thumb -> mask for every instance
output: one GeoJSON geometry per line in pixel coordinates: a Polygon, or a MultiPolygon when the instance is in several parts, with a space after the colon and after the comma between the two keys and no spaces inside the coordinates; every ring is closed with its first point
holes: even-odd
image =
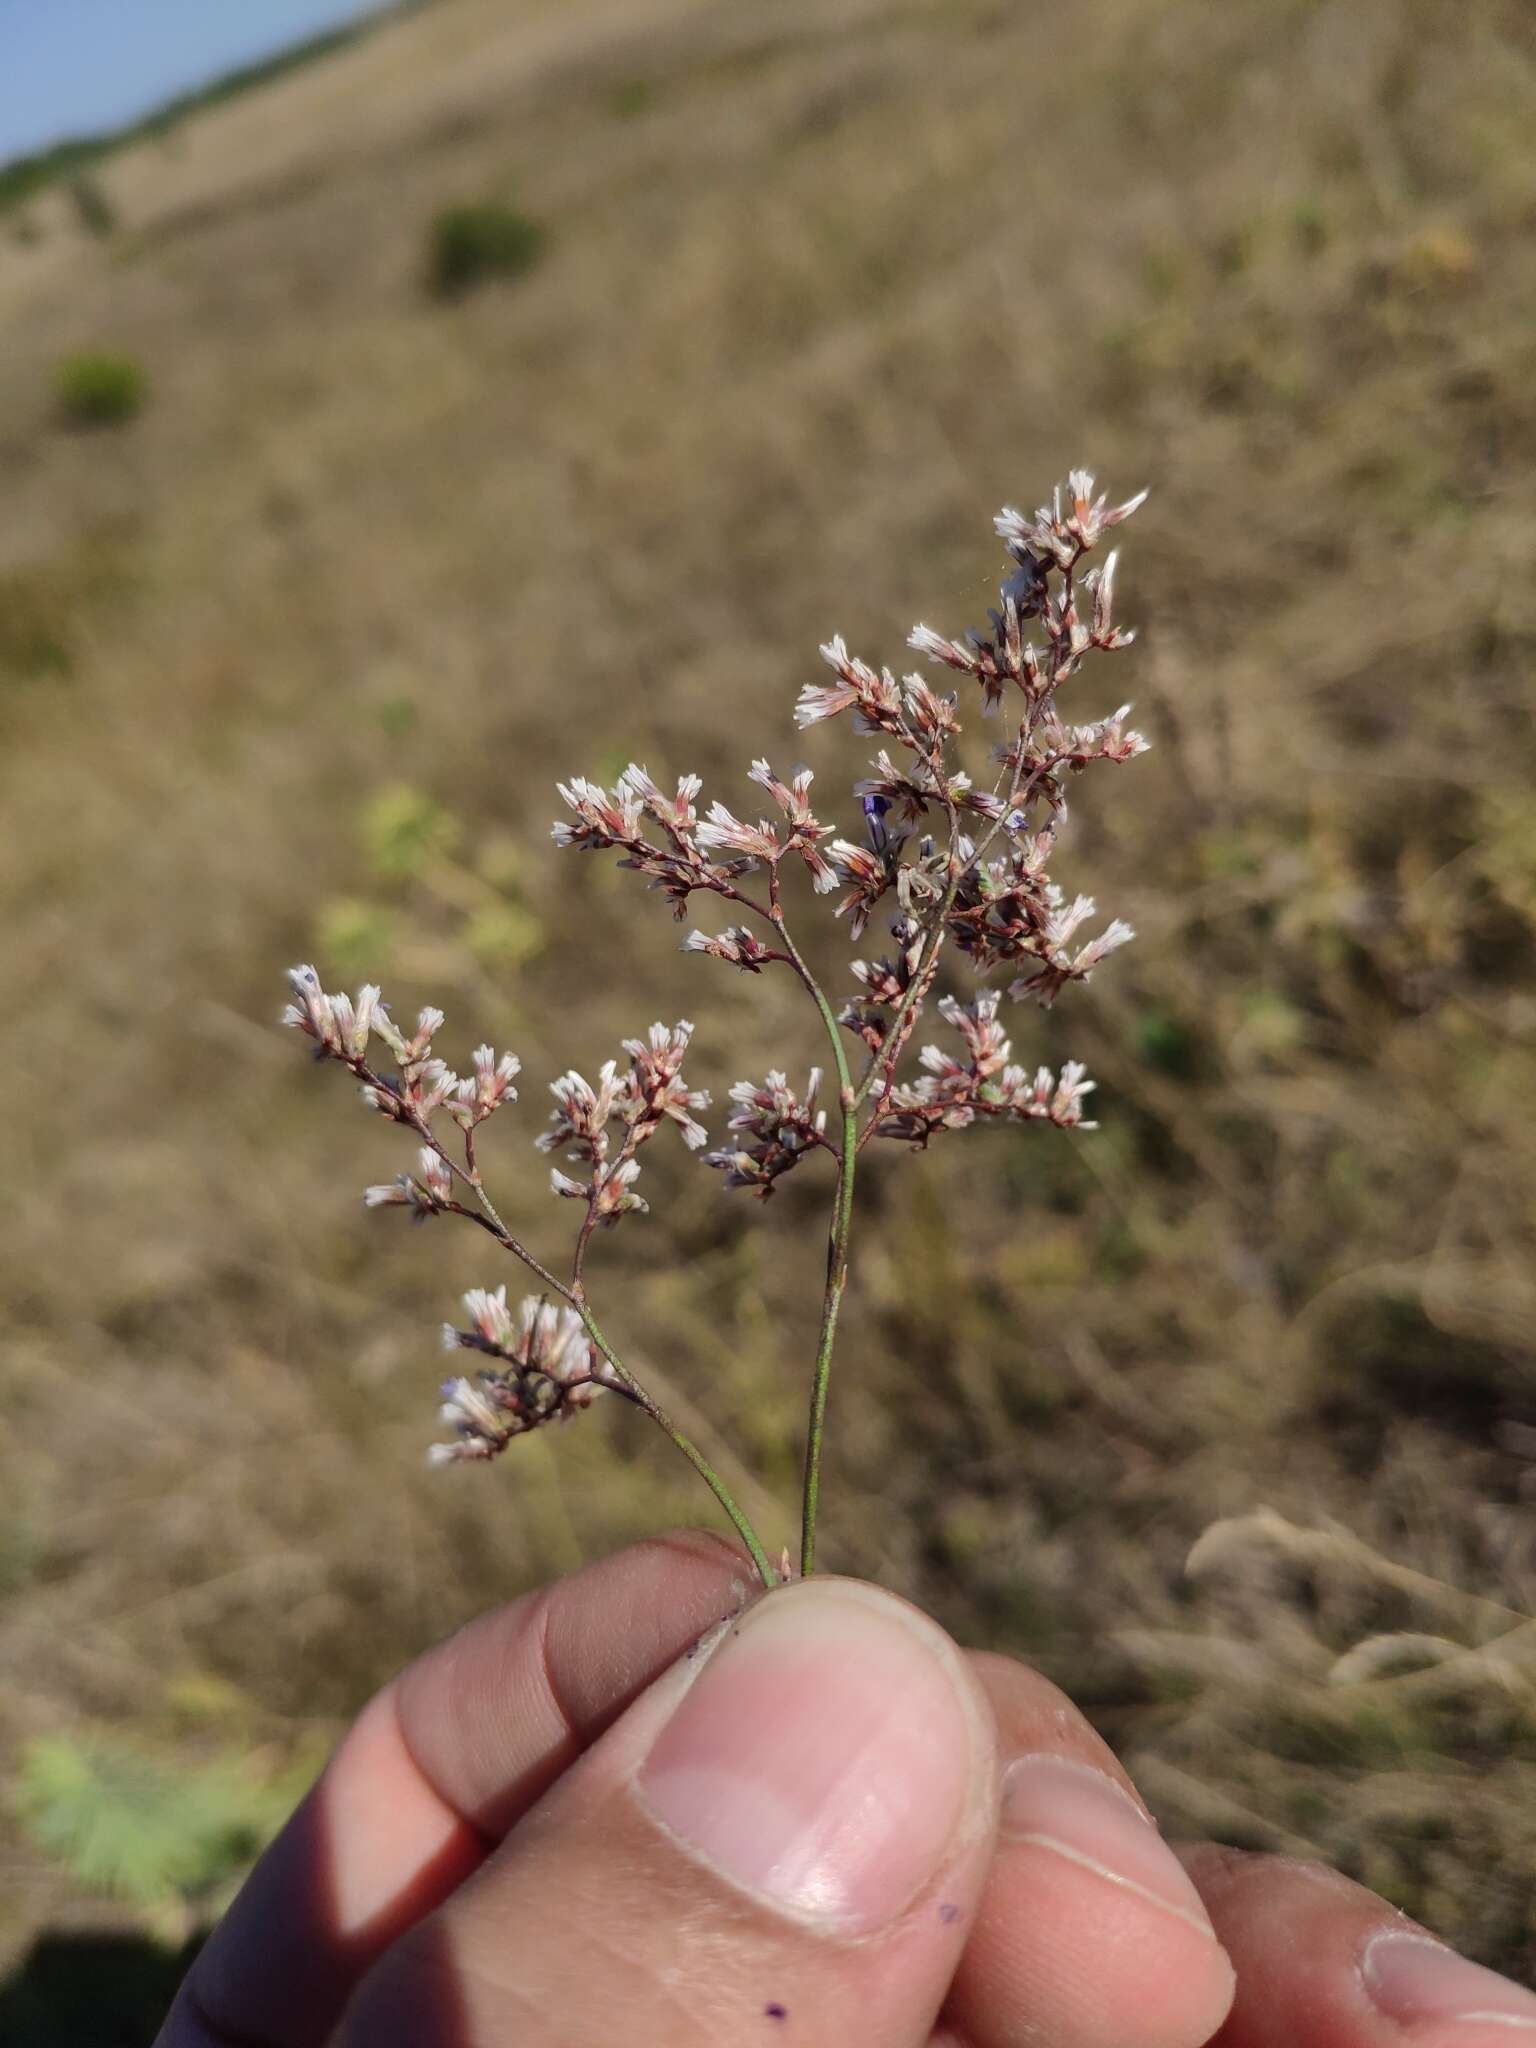
{"type": "Polygon", "coordinates": [[[634,2048],[759,2048],[779,2031],[798,2048],[921,2048],[948,1989],[990,1856],[995,1815],[995,1735],[989,1707],[960,1652],[934,1623],[898,1598],[855,1581],[821,1578],[775,1590],[668,1670],[546,1795],[463,1888],[387,1955],[361,1989],[344,2036],[349,2048],[408,2041],[454,2048],[542,2048],[621,2039],[634,2048]]]}

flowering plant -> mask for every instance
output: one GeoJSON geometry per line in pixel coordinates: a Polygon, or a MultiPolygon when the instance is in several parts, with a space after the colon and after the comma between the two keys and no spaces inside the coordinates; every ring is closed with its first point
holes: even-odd
{"type": "MultiPolygon", "coordinates": [[[[1007,995],[1047,1006],[1133,935],[1120,920],[1081,940],[1096,905],[1085,895],[1068,901],[1048,873],[1072,780],[1091,764],[1132,760],[1148,743],[1125,723],[1130,706],[1088,725],[1065,724],[1057,701],[1090,652],[1115,652],[1135,637],[1112,623],[1116,554],[1080,574],[1080,563],[1146,496],[1110,508],[1083,471],[1031,517],[1006,509],[994,522],[1011,562],[988,628],[955,641],[919,624],[907,643],[931,663],[971,679],[982,713],[1001,717],[1004,732],[979,780],[958,765],[959,697],[853,657],[839,636],[820,648],[834,679],[803,688],[794,712],[801,729],[851,713],[855,730],[881,743],[870,773],[856,783],[863,836],[843,837],[814,814],[808,767],[782,777],[762,758],[750,768],[772,811],[752,823],[715,801],[699,816],[700,777],[683,775],[670,794],[637,764],[610,790],[578,776],[558,789],[570,815],[553,827],[558,846],[615,854],[664,893],[681,920],[695,897],[719,897],[743,921],[689,933],[682,947],[752,975],[781,970],[798,978],[821,1018],[833,1082],[814,1066],[800,1089],[781,1070],[734,1085],[726,1143],[702,1156],[726,1183],[768,1200],[781,1178],[821,1152],[834,1162],[828,1261],[806,1439],[800,1571],[813,1570],[824,1422],[838,1316],[846,1283],[858,1159],[876,1138],[924,1149],[936,1135],[990,1119],[1082,1129],[1090,1082],[1077,1062],[1032,1073],[1011,1061],[996,986],[936,1003],[958,1047],[923,1046],[908,1077],[903,1064],[948,952],[962,953],[975,973],[1008,972],[1007,995]],[[791,935],[782,894],[784,870],[800,862],[857,945],[878,906],[891,907],[892,952],[850,964],[857,992],[837,1011],[791,935]]],[[[477,1371],[446,1381],[435,1462],[493,1459],[517,1436],[589,1406],[602,1390],[627,1398],[661,1427],[710,1485],[769,1587],[792,1571],[787,1551],[776,1567],[719,1475],[616,1351],[592,1310],[585,1269],[593,1235],[647,1209],[636,1188],[642,1148],[670,1125],[693,1151],[705,1147],[707,1097],[682,1077],[694,1026],[656,1024],[589,1080],[572,1070],[550,1084],[555,1104],[538,1145],[577,1170],[552,1169],[552,1191],[581,1209],[568,1270],[560,1278],[507,1228],[487,1192],[475,1151],[479,1126],[516,1098],[517,1057],[482,1044],[462,1080],[432,1050],[444,1016],[428,1007],[407,1036],[370,984],[355,998],[326,994],[312,966],[294,968],[285,1019],[360,1081],[364,1103],[420,1141],[417,1169],[365,1192],[368,1205],[471,1220],[532,1272],[544,1291],[510,1307],[504,1285],[464,1296],[466,1328],[445,1325],[445,1345],[478,1354],[477,1371]]]]}

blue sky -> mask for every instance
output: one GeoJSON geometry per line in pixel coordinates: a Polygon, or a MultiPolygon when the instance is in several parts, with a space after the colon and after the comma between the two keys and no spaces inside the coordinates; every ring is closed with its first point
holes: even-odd
{"type": "Polygon", "coordinates": [[[0,163],[60,139],[119,126],[181,92],[372,10],[379,0],[0,0],[0,163]]]}

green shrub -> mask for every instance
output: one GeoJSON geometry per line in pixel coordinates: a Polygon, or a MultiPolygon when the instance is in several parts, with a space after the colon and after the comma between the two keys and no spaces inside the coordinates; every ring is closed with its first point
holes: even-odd
{"type": "Polygon", "coordinates": [[[392,960],[431,960],[442,974],[481,983],[485,974],[510,974],[539,953],[547,942],[544,924],[529,904],[523,858],[517,843],[493,834],[479,839],[467,855],[460,851],[465,834],[464,821],[421,789],[401,781],[380,786],[366,799],[360,814],[360,838],[369,869],[382,888],[367,896],[336,895],[323,903],[315,926],[314,949],[348,975],[364,976],[392,960]]]}
{"type": "Polygon", "coordinates": [[[394,958],[397,922],[390,910],[351,896],[335,896],[320,905],[315,923],[316,949],[323,957],[336,960],[339,971],[350,976],[359,976],[394,958]]]}
{"type": "Polygon", "coordinates": [[[372,865],[383,880],[402,881],[418,878],[435,858],[452,853],[461,832],[459,822],[429,795],[410,785],[395,782],[376,791],[366,804],[362,822],[363,839],[372,865]]]}
{"type": "Polygon", "coordinates": [[[635,118],[651,110],[656,103],[658,95],[654,81],[643,77],[633,77],[618,81],[610,87],[606,97],[608,110],[616,119],[635,118]]]}
{"type": "Polygon", "coordinates": [[[90,350],[63,359],[55,369],[55,388],[61,411],[70,424],[83,427],[101,427],[121,424],[134,417],[142,408],[147,383],[141,366],[131,357],[90,350]]]}
{"type": "Polygon", "coordinates": [[[83,172],[69,183],[68,191],[80,225],[86,232],[99,238],[109,237],[117,223],[116,210],[99,180],[89,172],[83,172]]]}
{"type": "Polygon", "coordinates": [[[243,1871],[285,1818],[300,1790],[297,1782],[253,1769],[245,1751],[234,1748],[191,1766],[169,1753],[158,1753],[103,1729],[86,1734],[37,1737],[23,1751],[14,1795],[24,1831],[34,1845],[67,1870],[83,1888],[144,1906],[207,1895],[243,1871]]]}
{"type": "Polygon", "coordinates": [[[515,209],[500,202],[488,201],[457,205],[439,213],[431,226],[429,272],[432,289],[443,298],[457,297],[490,280],[517,278],[532,270],[542,254],[547,236],[542,226],[515,209]]]}

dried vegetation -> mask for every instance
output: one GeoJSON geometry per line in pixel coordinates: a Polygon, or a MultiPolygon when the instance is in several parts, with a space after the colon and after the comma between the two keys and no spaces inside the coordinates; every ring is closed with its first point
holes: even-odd
{"type": "MultiPolygon", "coordinates": [[[[833,625],[873,652],[894,619],[965,617],[977,602],[976,519],[1076,461],[1156,488],[1125,566],[1139,720],[1159,741],[1116,806],[1084,817],[1073,881],[1132,913],[1140,936],[1067,1019],[1020,1020],[1016,1056],[1097,1075],[1095,1137],[977,1135],[909,1173],[878,1161],[845,1321],[822,1531],[825,1561],[907,1589],[964,1635],[1035,1659],[1085,1699],[1172,1825],[1334,1857],[1488,1961],[1529,1977],[1536,1846],[1536,1058],[1536,804],[1531,727],[1536,469],[1529,314],[1536,280],[1536,35],[1516,0],[1106,0],[1047,101],[1038,11],[1011,0],[783,0],[780,5],[446,1],[96,169],[119,225],[108,243],[42,194],[26,238],[1,245],[0,965],[19,1062],[6,1122],[0,1445],[0,1741],[118,1725],[193,1759],[236,1740],[291,1754],[425,1640],[489,1601],[698,1504],[648,1440],[608,1413],[469,1475],[419,1469],[423,1329],[481,1275],[476,1246],[419,1241],[383,1261],[366,1217],[335,1191],[396,1169],[387,1132],[316,1110],[317,1076],[271,1026],[273,968],[313,956],[339,980],[368,968],[551,1073],[692,1000],[661,901],[537,841],[578,733],[594,773],[683,758],[718,783],[833,625]],[[420,284],[429,223],[447,206],[503,190],[549,230],[529,276],[445,306],[420,284]],[[155,402],[120,435],[61,431],[50,370],[85,347],[142,362],[155,402]]],[[[798,1182],[765,1210],[724,1204],[678,1161],[663,1231],[603,1246],[629,1346],[682,1424],[712,1423],[755,1516],[792,1497],[821,1240],[798,1182]]],[[[790,994],[730,1007],[748,977],[720,976],[718,1038],[692,1054],[702,1084],[815,1057],[790,994]]],[[[3,1941],[89,1908],[29,1849],[0,1851],[3,1941]]],[[[495,1160],[515,1229],[548,1220],[543,1175],[495,1160]]]]}

